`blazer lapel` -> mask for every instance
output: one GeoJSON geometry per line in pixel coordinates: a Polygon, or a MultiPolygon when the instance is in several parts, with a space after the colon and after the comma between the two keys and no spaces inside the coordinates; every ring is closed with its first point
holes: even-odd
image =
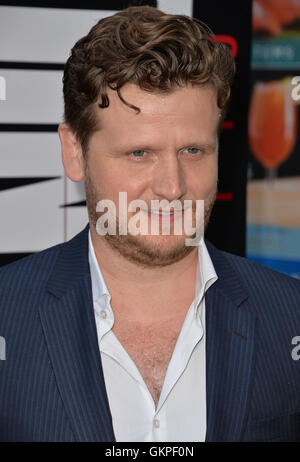
{"type": "Polygon", "coordinates": [[[63,245],[51,277],[48,282],[46,302],[40,307],[40,315],[52,365],[61,397],[68,415],[75,437],[76,441],[114,441],[112,422],[105,386],[97,338],[96,327],[94,317],[92,295],[88,259],[88,226],[82,232],[69,242],[63,245]]]}
{"type": "Polygon", "coordinates": [[[254,342],[256,318],[243,304],[248,297],[247,292],[238,274],[231,265],[230,261],[219,251],[212,246],[208,244],[208,249],[219,279],[209,289],[205,297],[206,309],[206,338],[207,402],[207,428],[206,441],[241,441],[246,420],[254,368],[254,342]]]}

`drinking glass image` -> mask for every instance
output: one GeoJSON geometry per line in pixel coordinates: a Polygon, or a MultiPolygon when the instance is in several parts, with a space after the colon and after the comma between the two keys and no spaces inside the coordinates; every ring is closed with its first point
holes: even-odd
{"type": "Polygon", "coordinates": [[[256,82],[254,86],[251,98],[248,125],[248,133],[249,143],[252,153],[265,169],[267,178],[271,179],[276,177],[277,168],[288,158],[294,147],[297,136],[298,118],[297,106],[291,96],[291,86],[287,83],[287,79],[282,80],[265,82],[256,82]]]}

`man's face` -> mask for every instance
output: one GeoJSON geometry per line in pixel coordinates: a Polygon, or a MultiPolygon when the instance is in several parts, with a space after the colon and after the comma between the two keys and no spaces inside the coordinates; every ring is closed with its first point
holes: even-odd
{"type": "MultiPolygon", "coordinates": [[[[116,204],[117,218],[119,211],[119,192],[127,192],[127,203],[140,198],[145,201],[151,213],[151,200],[180,201],[183,207],[185,200],[192,200],[195,207],[195,200],[205,200],[205,225],[206,227],[215,198],[217,179],[217,162],[218,144],[217,131],[220,110],[217,105],[215,90],[211,87],[187,87],[179,88],[168,94],[149,93],[132,84],[127,84],[120,90],[124,99],[142,111],[138,114],[122,102],[115,91],[108,90],[110,103],[108,108],[99,109],[99,129],[90,138],[85,168],[85,181],[87,201],[93,237],[97,240],[103,240],[120,254],[130,260],[145,267],[165,266],[183,258],[196,247],[185,246],[186,234],[176,235],[172,231],[174,227],[174,215],[171,219],[170,235],[163,235],[160,231],[159,235],[120,235],[117,228],[117,235],[98,236],[95,227],[97,219],[96,206],[97,202],[104,199],[112,200],[116,204]]],[[[166,219],[147,212],[147,217],[162,221],[166,219]]],[[[135,212],[127,212],[127,221],[131,219],[135,212]]]]}

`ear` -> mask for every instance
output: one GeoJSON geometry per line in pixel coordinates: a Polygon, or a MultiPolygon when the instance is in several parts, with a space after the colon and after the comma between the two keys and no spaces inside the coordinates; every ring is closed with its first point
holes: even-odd
{"type": "Polygon", "coordinates": [[[58,131],[61,143],[62,149],[62,160],[66,174],[71,180],[77,182],[81,181],[84,177],[84,161],[82,151],[80,144],[70,127],[67,123],[63,123],[59,125],[58,131]]]}

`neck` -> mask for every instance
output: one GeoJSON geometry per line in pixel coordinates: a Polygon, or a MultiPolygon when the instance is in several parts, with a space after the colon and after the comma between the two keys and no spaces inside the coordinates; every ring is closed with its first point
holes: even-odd
{"type": "MultiPolygon", "coordinates": [[[[91,236],[96,258],[100,267],[109,291],[115,300],[124,297],[129,301],[151,301],[151,309],[153,315],[153,307],[157,304],[160,308],[163,302],[169,306],[175,306],[173,302],[178,300],[178,294],[194,293],[194,291],[198,261],[198,248],[196,247],[187,255],[181,260],[167,266],[159,267],[141,267],[121,255],[106,242],[104,238],[98,236],[91,226],[91,236]]],[[[131,303],[134,307],[137,303],[131,303]]]]}

